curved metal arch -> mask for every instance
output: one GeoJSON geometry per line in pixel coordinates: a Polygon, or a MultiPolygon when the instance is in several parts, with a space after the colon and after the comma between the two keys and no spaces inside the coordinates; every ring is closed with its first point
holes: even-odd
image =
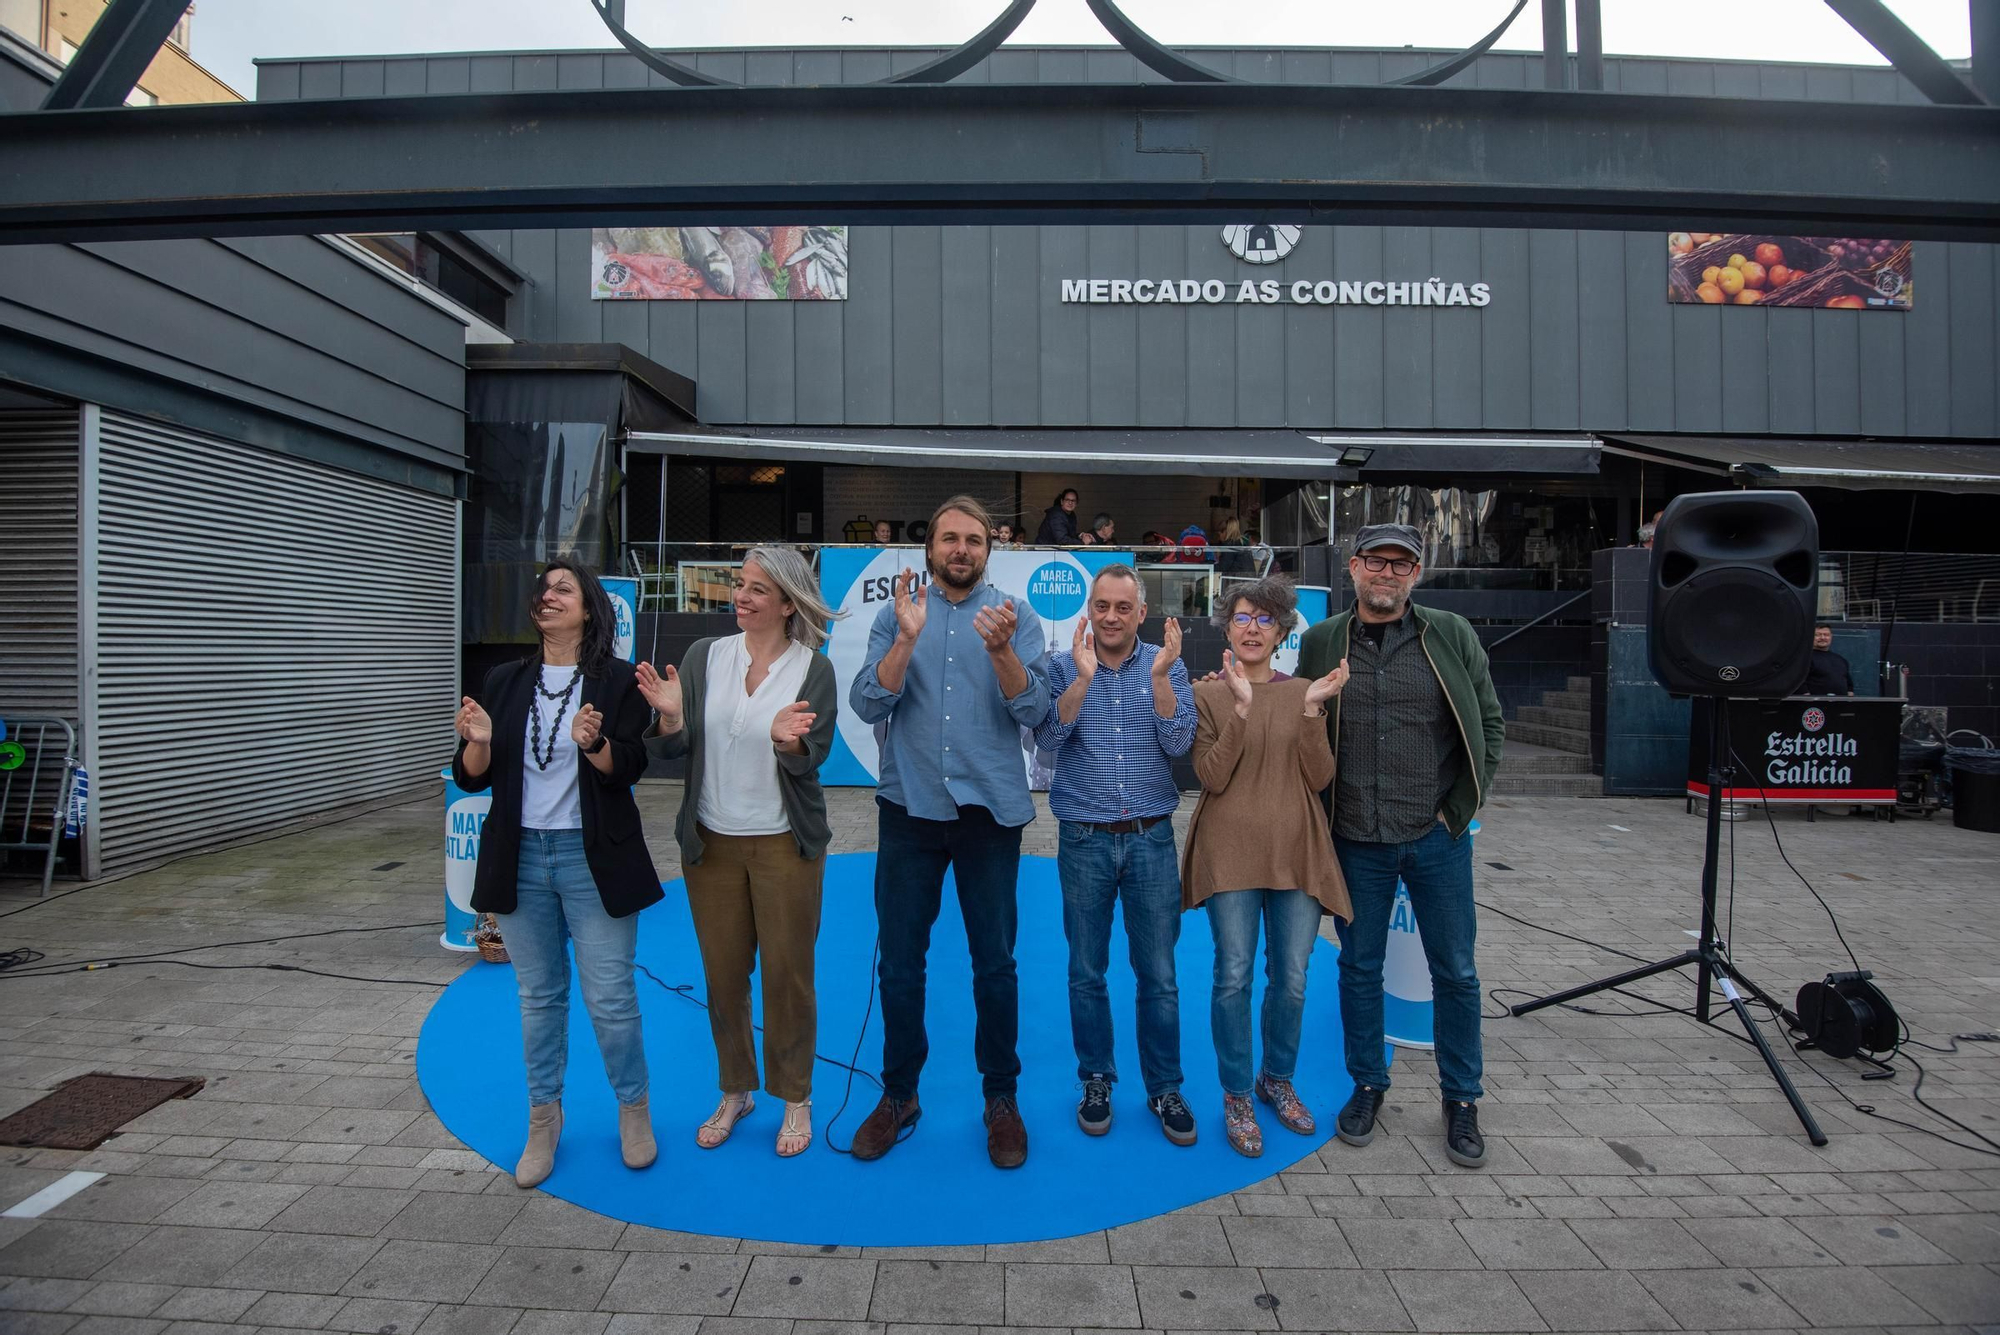
{"type": "Polygon", "coordinates": [[[1112,0],[1085,0],[1089,8],[1118,43],[1144,64],[1171,81],[1183,83],[1232,83],[1240,81],[1180,56],[1159,43],[1125,16],[1112,0]]]}
{"type": "Polygon", "coordinates": [[[630,33],[623,23],[624,0],[589,0],[607,28],[621,45],[648,67],[678,85],[689,87],[731,87],[740,86],[731,81],[707,74],[662,55],[630,33]]]}
{"type": "Polygon", "coordinates": [[[1012,34],[1034,6],[1037,0],[1012,0],[1011,4],[986,28],[958,48],[922,65],[880,81],[887,84],[944,83],[967,71],[991,54],[1012,34]]]}
{"type": "Polygon", "coordinates": [[[1525,9],[1529,0],[1517,0],[1512,9],[1498,25],[1481,39],[1453,57],[1403,78],[1391,81],[1392,86],[1435,86],[1468,68],[1482,55],[1492,48],[1525,9]]]}
{"type": "MultiPolygon", "coordinates": [[[[1112,37],[1143,64],[1170,81],[1180,83],[1235,83],[1241,81],[1172,52],[1130,20],[1113,0],[1085,0],[1089,8],[1112,37]]],[[[993,22],[962,45],[922,65],[876,82],[883,84],[940,84],[964,74],[999,48],[1033,9],[1036,0],[1013,0],[993,22]]],[[[620,45],[648,67],[678,85],[690,87],[736,87],[742,85],[705,73],[661,54],[633,35],[623,24],[624,0],[589,0],[593,8],[620,45]]],[[[1435,86],[1463,71],[1493,47],[1524,10],[1529,0],[1516,0],[1511,10],[1491,32],[1453,57],[1390,83],[1394,86],[1435,86]]]]}
{"type": "MultiPolygon", "coordinates": [[[[924,64],[877,82],[883,84],[912,84],[943,83],[959,76],[990,55],[1014,32],[1034,6],[1037,0],[1013,0],[990,25],[960,46],[924,64]]],[[[589,0],[601,19],[620,44],[649,68],[682,87],[734,87],[743,86],[696,69],[659,53],[631,33],[622,22],[623,0],[589,0]]]]}

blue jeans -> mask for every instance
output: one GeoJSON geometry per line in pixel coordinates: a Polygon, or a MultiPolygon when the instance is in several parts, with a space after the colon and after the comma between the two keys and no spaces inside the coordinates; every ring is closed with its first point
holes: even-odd
{"type": "Polygon", "coordinates": [[[1407,886],[1432,979],[1434,1042],[1441,1092],[1447,1099],[1471,1101],[1481,1097],[1480,991],[1475,964],[1476,923],[1472,871],[1472,840],[1468,835],[1455,839],[1441,822],[1421,838],[1403,843],[1373,843],[1335,837],[1335,846],[1353,905],[1354,921],[1338,924],[1340,997],[1348,1071],[1356,1083],[1387,1090],[1390,1076],[1384,1056],[1383,969],[1398,879],[1407,886]]]}
{"type": "Polygon", "coordinates": [[[1018,1077],[1018,987],[1014,951],[1017,927],[1016,883],[1022,829],[999,824],[985,807],[965,806],[954,820],[940,821],[911,816],[906,808],[878,796],[878,849],[875,887],[884,1042],[883,1083],[885,1094],[904,1101],[914,1098],[929,1048],[924,1018],[928,952],[932,928],[941,910],[943,877],[949,868],[955,880],[972,965],[975,1014],[975,1058],[986,1098],[1015,1093],[1018,1077]]]}
{"type": "Polygon", "coordinates": [[[1307,971],[1323,911],[1318,901],[1304,890],[1248,889],[1216,893],[1205,901],[1216,949],[1210,1023],[1221,1081],[1227,1094],[1248,1095],[1253,1085],[1251,1014],[1252,973],[1261,923],[1264,932],[1267,982],[1262,1008],[1263,1073],[1286,1081],[1294,1076],[1303,1015],[1307,971]]]}
{"type": "Polygon", "coordinates": [[[1180,1036],[1174,952],[1180,932],[1181,892],[1172,821],[1164,820],[1138,833],[1112,834],[1079,822],[1060,823],[1058,866],[1064,902],[1064,926],[1069,948],[1068,982],[1071,1023],[1080,1079],[1116,1079],[1112,1018],[1106,982],[1114,905],[1122,898],[1130,961],[1137,984],[1137,1029],[1141,1072],[1149,1098],[1181,1088],[1180,1036]]]}
{"type": "Polygon", "coordinates": [[[648,1081],[634,971],[638,914],[616,919],[608,916],[586,861],[581,830],[523,830],[518,863],[518,898],[515,912],[498,916],[517,980],[530,1104],[538,1106],[560,1100],[566,1072],[570,983],[569,942],[573,941],[584,1002],[592,1020],[608,1079],[620,1104],[630,1105],[647,1097],[648,1081]]]}

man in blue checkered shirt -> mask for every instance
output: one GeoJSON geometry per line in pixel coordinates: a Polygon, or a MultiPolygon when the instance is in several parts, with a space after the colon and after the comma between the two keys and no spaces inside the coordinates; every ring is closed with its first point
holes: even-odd
{"type": "Polygon", "coordinates": [[[1175,1145],[1195,1143],[1196,1121],[1182,1098],[1178,1001],[1174,962],[1182,905],[1172,814],[1180,801],[1170,761],[1191,749],[1197,718],[1176,620],[1168,619],[1161,647],[1138,640],[1146,612],[1143,587],[1131,566],[1113,563],[1097,572],[1070,651],[1049,658],[1051,709],[1035,734],[1040,748],[1056,755],[1049,806],[1060,822],[1058,869],[1063,891],[1073,1037],[1084,1092],[1076,1116],[1083,1132],[1103,1136],[1111,1126],[1111,1088],[1116,1079],[1112,1022],[1105,979],[1114,906],[1122,898],[1131,962],[1137,983],[1137,1038],[1149,1107],[1175,1145]]]}

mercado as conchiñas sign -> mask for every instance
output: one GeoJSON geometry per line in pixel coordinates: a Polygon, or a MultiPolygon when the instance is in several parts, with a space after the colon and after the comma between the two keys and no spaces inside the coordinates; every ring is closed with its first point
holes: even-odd
{"type": "Polygon", "coordinates": [[[1436,277],[1409,281],[1300,280],[1287,283],[1281,280],[1109,279],[1061,278],[1061,302],[1089,304],[1252,304],[1485,307],[1491,303],[1491,289],[1488,283],[1448,282],[1436,277]]]}

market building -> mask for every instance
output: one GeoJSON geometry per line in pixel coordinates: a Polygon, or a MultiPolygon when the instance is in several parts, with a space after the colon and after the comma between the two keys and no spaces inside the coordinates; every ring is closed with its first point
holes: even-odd
{"type": "MultiPolygon", "coordinates": [[[[1079,523],[1110,514],[1113,546],[1139,555],[1156,610],[1200,618],[1228,578],[1275,567],[1344,601],[1344,537],[1372,519],[1418,522],[1432,547],[1421,598],[1477,621],[1520,740],[1583,759],[1547,769],[1546,791],[1654,791],[1686,743],[1685,713],[1622,686],[1612,632],[1644,626],[1591,581],[1598,554],[1637,543],[1640,526],[1674,494],[1742,485],[1798,487],[1820,518],[1824,611],[1868,690],[1885,658],[1908,667],[1911,699],[1949,707],[1953,726],[2000,729],[1988,656],[2000,650],[2000,542],[1984,519],[2000,482],[2000,307],[1991,245],[1766,237],[1674,233],[1354,226],[1040,226],[748,227],[714,225],[395,235],[283,244],[384,286],[368,333],[328,323],[287,335],[294,355],[365,371],[378,416],[336,424],[353,477],[394,459],[402,487],[460,489],[464,678],[520,648],[518,607],[536,562],[561,549],[640,580],[642,651],[671,657],[727,610],[727,569],[747,543],[850,544],[911,543],[942,496],[973,490],[1032,542],[1046,510],[1073,488],[1079,523]],[[421,386],[383,339],[421,342],[421,386]]],[[[567,51],[263,60],[258,101],[636,87],[663,83],[626,52],[567,51]]],[[[1610,91],[1841,102],[1922,101],[1892,69],[1611,57],[1603,68],[1610,91]]],[[[877,81],[939,54],[910,48],[680,52],[701,71],[753,84],[877,81]]],[[[1200,59],[1250,81],[1382,83],[1432,63],[1435,51],[1207,49],[1200,59]]],[[[966,82],[1145,82],[1157,78],[1122,49],[1005,47],[960,77],[966,82]]],[[[1540,56],[1487,53],[1453,83],[1498,89],[1535,86],[1540,56]]],[[[0,283],[0,336],[46,345],[30,324],[19,267],[0,283]]],[[[43,375],[22,388],[93,403],[86,384],[43,375]]],[[[217,368],[241,377],[251,347],[216,345],[217,368]]],[[[249,308],[276,294],[231,285],[216,304],[249,308]]],[[[238,468],[246,501],[269,484],[238,468]]],[[[188,255],[246,247],[172,243],[188,255]]],[[[1197,667],[1220,642],[1196,636],[1197,667]]]]}

